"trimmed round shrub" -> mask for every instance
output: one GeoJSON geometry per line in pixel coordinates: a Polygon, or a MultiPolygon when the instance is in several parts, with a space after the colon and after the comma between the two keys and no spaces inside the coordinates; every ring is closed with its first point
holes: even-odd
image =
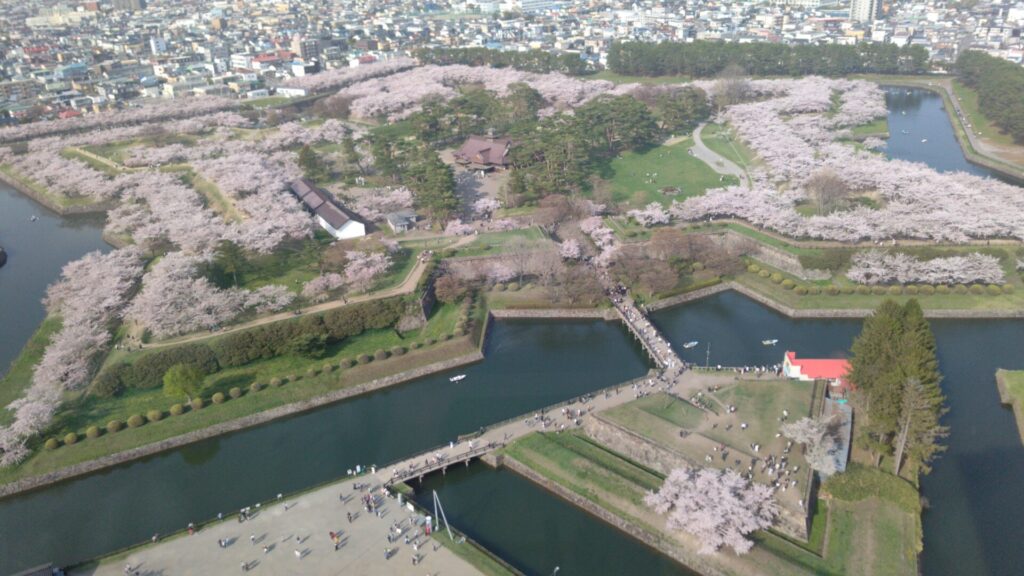
{"type": "Polygon", "coordinates": [[[920,287],[920,293],[923,295],[931,295],[936,292],[936,288],[930,285],[924,285],[920,287]]]}
{"type": "Polygon", "coordinates": [[[149,422],[156,422],[162,420],[163,416],[163,412],[159,410],[148,410],[146,417],[149,422]]]}
{"type": "Polygon", "coordinates": [[[872,294],[879,295],[884,295],[888,292],[884,286],[875,286],[871,289],[872,293],[872,294]]]}
{"type": "Polygon", "coordinates": [[[49,450],[53,450],[57,449],[60,445],[59,441],[55,438],[50,438],[45,441],[44,445],[45,449],[49,450]]]}
{"type": "Polygon", "coordinates": [[[499,291],[505,291],[507,286],[503,283],[496,283],[494,286],[494,290],[499,291]]]}
{"type": "Polygon", "coordinates": [[[914,285],[910,285],[905,288],[905,293],[909,295],[916,295],[920,292],[918,287],[914,285]]]}
{"type": "Polygon", "coordinates": [[[1004,294],[1012,294],[1014,291],[1014,286],[1010,284],[1004,284],[1001,289],[1004,294]]]}
{"type": "Polygon", "coordinates": [[[807,288],[803,286],[799,286],[795,288],[795,293],[802,296],[802,295],[806,295],[808,292],[807,288]]]}
{"type": "Polygon", "coordinates": [[[967,286],[962,284],[957,284],[953,289],[953,291],[957,294],[963,295],[969,293],[969,290],[967,286]]]}
{"type": "Polygon", "coordinates": [[[109,433],[115,433],[119,431],[123,428],[123,423],[119,420],[112,420],[107,423],[106,428],[109,433]]]}
{"type": "Polygon", "coordinates": [[[992,284],[987,286],[987,290],[990,295],[997,296],[1002,294],[1002,288],[997,285],[992,284]]]}
{"type": "Polygon", "coordinates": [[[890,286],[887,291],[889,295],[899,295],[903,293],[903,290],[901,286],[895,285],[894,286],[890,286]]]}
{"type": "Polygon", "coordinates": [[[453,336],[455,337],[459,337],[463,336],[467,334],[467,331],[463,328],[456,328],[453,332],[453,336]]]}
{"type": "Polygon", "coordinates": [[[231,387],[228,393],[231,398],[236,399],[242,397],[242,391],[240,387],[231,387]]]}
{"type": "Polygon", "coordinates": [[[778,284],[783,282],[783,277],[781,273],[776,272],[776,273],[771,274],[770,278],[772,282],[778,284]]]}
{"type": "Polygon", "coordinates": [[[512,282],[508,284],[507,289],[507,290],[512,291],[517,291],[521,288],[520,287],[519,283],[513,282],[512,282]]]}
{"type": "Polygon", "coordinates": [[[951,288],[947,285],[940,285],[935,288],[936,293],[939,294],[948,294],[951,292],[951,288]]]}
{"type": "Polygon", "coordinates": [[[336,367],[336,366],[332,364],[326,364],[322,367],[321,372],[324,373],[330,373],[334,371],[336,367]]]}
{"type": "Polygon", "coordinates": [[[225,395],[221,392],[216,392],[211,398],[212,402],[216,404],[220,404],[225,403],[226,399],[225,395]]]}
{"type": "Polygon", "coordinates": [[[827,289],[827,293],[834,296],[840,294],[840,290],[837,286],[833,285],[829,285],[827,289]]]}
{"type": "Polygon", "coordinates": [[[971,294],[978,295],[984,294],[985,290],[983,286],[976,284],[972,284],[969,289],[971,294]]]}
{"type": "Polygon", "coordinates": [[[357,362],[364,365],[369,363],[372,359],[370,356],[364,353],[365,354],[360,354],[357,358],[357,362]]]}
{"type": "Polygon", "coordinates": [[[759,273],[761,270],[760,266],[756,264],[751,264],[747,266],[747,271],[751,273],[759,273]]]}
{"type": "Polygon", "coordinates": [[[857,289],[855,286],[847,285],[849,286],[843,286],[841,289],[841,293],[845,295],[851,295],[856,293],[857,289]]]}
{"type": "Polygon", "coordinates": [[[195,397],[190,403],[192,410],[199,410],[203,408],[205,404],[204,400],[200,397],[195,397]]]}
{"type": "Polygon", "coordinates": [[[431,337],[432,338],[428,338],[425,342],[425,345],[429,346],[432,345],[436,344],[437,340],[435,338],[431,337]]]}
{"type": "Polygon", "coordinates": [[[389,356],[388,352],[382,349],[379,349],[374,352],[373,359],[378,361],[387,359],[389,356]]]}
{"type": "Polygon", "coordinates": [[[303,379],[303,375],[299,374],[297,374],[288,377],[288,381],[291,382],[295,382],[299,381],[303,379]]]}
{"type": "Polygon", "coordinates": [[[145,424],[145,420],[142,415],[138,414],[132,414],[127,420],[127,425],[132,428],[137,428],[142,426],[145,424]]]}
{"type": "Polygon", "coordinates": [[[78,442],[78,434],[75,432],[70,432],[64,436],[64,445],[72,445],[78,442]]]}
{"type": "Polygon", "coordinates": [[[871,293],[871,289],[869,286],[863,285],[859,285],[856,289],[857,293],[863,295],[867,295],[871,293]]]}
{"type": "Polygon", "coordinates": [[[308,378],[313,378],[319,375],[320,373],[319,369],[312,368],[308,370],[307,371],[305,375],[308,378]]]}
{"type": "Polygon", "coordinates": [[[176,403],[169,408],[169,414],[172,416],[178,416],[184,414],[184,407],[181,403],[176,403]]]}
{"type": "Polygon", "coordinates": [[[816,285],[813,285],[808,288],[808,293],[812,295],[820,295],[822,291],[821,287],[816,285]]]}
{"type": "Polygon", "coordinates": [[[343,369],[352,367],[354,365],[354,361],[351,359],[346,359],[348,358],[341,360],[339,363],[339,368],[343,369]]]}
{"type": "Polygon", "coordinates": [[[693,271],[701,271],[705,269],[705,265],[703,263],[699,262],[694,262],[691,267],[693,271]]]}
{"type": "Polygon", "coordinates": [[[101,432],[100,427],[93,425],[87,428],[85,433],[86,437],[90,439],[94,439],[100,436],[101,432]]]}
{"type": "Polygon", "coordinates": [[[758,276],[762,278],[769,278],[772,274],[767,270],[762,269],[758,272],[758,276]]]}
{"type": "Polygon", "coordinates": [[[443,339],[447,341],[452,339],[453,337],[453,335],[449,333],[447,333],[443,335],[443,339]]]}
{"type": "Polygon", "coordinates": [[[787,289],[791,289],[795,288],[796,284],[792,279],[786,279],[781,283],[782,287],[783,287],[787,289]]]}
{"type": "Polygon", "coordinates": [[[251,393],[255,393],[260,391],[264,388],[263,384],[257,381],[252,383],[251,384],[249,388],[249,389],[251,393]]]}
{"type": "Polygon", "coordinates": [[[400,356],[405,354],[406,353],[406,349],[404,347],[400,346],[396,346],[391,349],[390,353],[394,356],[400,356]]]}
{"type": "Polygon", "coordinates": [[[281,386],[283,382],[281,378],[277,377],[272,377],[269,382],[270,386],[277,387],[281,386]]]}
{"type": "Polygon", "coordinates": [[[417,341],[418,342],[415,342],[411,343],[410,348],[414,350],[419,349],[422,347],[422,343],[417,341]]]}

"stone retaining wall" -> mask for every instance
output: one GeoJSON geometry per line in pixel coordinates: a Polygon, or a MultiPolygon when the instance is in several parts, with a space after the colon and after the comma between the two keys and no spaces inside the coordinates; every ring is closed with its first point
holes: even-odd
{"type": "Polygon", "coordinates": [[[648,310],[655,311],[676,306],[682,304],[700,299],[733,289],[730,282],[721,283],[667,298],[645,305],[648,310]]]}
{"type": "Polygon", "coordinates": [[[27,478],[0,486],[0,498],[39,488],[75,477],[88,474],[133,460],[193,443],[209,438],[263,424],[273,420],[312,410],[322,406],[436,373],[483,360],[483,354],[479,351],[434,363],[415,369],[380,378],[348,388],[339,390],[314,398],[281,406],[132,449],[74,465],[49,473],[27,478]]]}
{"type": "Polygon", "coordinates": [[[507,456],[502,460],[502,465],[524,477],[640,541],[704,576],[726,576],[727,572],[711,562],[716,555],[700,555],[665,537],[651,532],[613,513],[585,498],[542,476],[513,458],[507,456]]]}
{"type": "Polygon", "coordinates": [[[560,309],[553,308],[549,309],[492,309],[490,312],[493,317],[500,319],[599,319],[609,321],[617,320],[618,318],[613,309],[597,309],[593,308],[573,309],[560,309]]]}
{"type": "Polygon", "coordinates": [[[1008,391],[1005,376],[1007,371],[999,368],[996,372],[995,377],[1000,398],[1000,402],[1011,407],[1013,411],[1021,442],[1024,443],[1024,404],[1011,397],[1008,391]]]}

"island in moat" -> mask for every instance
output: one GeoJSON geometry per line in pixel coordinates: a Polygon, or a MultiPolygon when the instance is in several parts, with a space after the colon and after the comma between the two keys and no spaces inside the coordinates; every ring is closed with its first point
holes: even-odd
{"type": "MultiPolygon", "coordinates": [[[[651,360],[648,375],[468,433],[452,444],[353,474],[331,485],[262,503],[260,511],[186,527],[197,535],[139,535],[140,546],[77,566],[84,573],[108,573],[127,564],[169,569],[182,563],[189,538],[214,539],[226,552],[193,559],[232,570],[306,562],[312,571],[339,568],[325,553],[368,548],[394,531],[397,553],[447,570],[514,574],[519,569],[465,537],[449,537],[446,521],[403,500],[424,476],[476,459],[512,469],[702,574],[917,573],[922,540],[919,480],[943,448],[945,402],[929,317],[1017,318],[1024,309],[1020,244],[1024,207],[1019,187],[993,178],[944,171],[884,156],[885,93],[870,80],[816,77],[753,79],[736,74],[683,83],[616,76],[616,82],[483,66],[443,65],[401,60],[319,74],[314,99],[265,105],[206,99],[98,114],[96,123],[64,133],[56,121],[0,129],[0,174],[6,182],[59,212],[106,211],[105,238],[117,248],[70,262],[44,297],[49,314],[0,384],[6,410],[0,420],[0,493],[8,496],[481,360],[495,318],[601,318],[621,322],[651,360]],[[676,348],[702,350],[700,328],[673,344],[650,319],[651,311],[732,289],[792,316],[865,318],[863,330],[844,358],[808,358],[770,334],[749,337],[779,352],[775,365],[715,366],[684,362],[676,348]],[[274,552],[244,541],[255,527],[278,540],[274,552]],[[339,526],[346,511],[363,517],[339,526]]],[[[391,553],[379,563],[349,565],[351,570],[390,573],[391,553]]],[[[885,77],[886,83],[918,83],[917,78],[885,77]]]]}

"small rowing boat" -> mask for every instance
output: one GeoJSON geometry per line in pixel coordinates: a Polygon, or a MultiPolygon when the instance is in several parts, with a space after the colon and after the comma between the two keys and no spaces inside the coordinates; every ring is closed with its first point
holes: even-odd
{"type": "Polygon", "coordinates": [[[684,349],[689,349],[694,347],[698,345],[699,341],[689,341],[691,342],[684,343],[683,346],[684,349]]]}
{"type": "Polygon", "coordinates": [[[458,382],[466,378],[466,374],[460,374],[449,378],[450,382],[458,382]]]}
{"type": "Polygon", "coordinates": [[[762,340],[761,343],[765,346],[773,346],[777,344],[778,340],[779,339],[765,339],[767,340],[762,340]]]}

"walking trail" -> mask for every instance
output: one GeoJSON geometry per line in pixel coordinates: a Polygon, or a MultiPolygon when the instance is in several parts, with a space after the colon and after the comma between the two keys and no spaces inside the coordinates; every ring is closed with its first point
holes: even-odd
{"type": "Polygon", "coordinates": [[[749,188],[751,186],[749,177],[746,170],[727,158],[708,148],[701,139],[701,133],[706,124],[703,123],[694,130],[693,135],[694,145],[691,149],[694,156],[704,162],[719,174],[736,176],[741,183],[749,188]]]}

